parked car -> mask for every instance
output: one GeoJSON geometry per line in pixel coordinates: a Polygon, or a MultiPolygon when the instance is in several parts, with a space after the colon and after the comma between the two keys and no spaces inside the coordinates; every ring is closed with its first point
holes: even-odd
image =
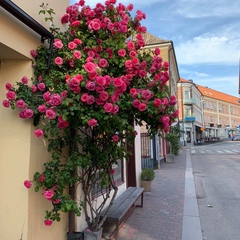
{"type": "Polygon", "coordinates": [[[240,141],[240,134],[238,134],[234,136],[232,140],[235,141],[240,141]]]}

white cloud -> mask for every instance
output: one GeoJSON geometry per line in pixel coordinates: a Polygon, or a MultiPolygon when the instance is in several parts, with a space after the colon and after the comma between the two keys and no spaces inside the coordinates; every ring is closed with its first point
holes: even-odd
{"type": "Polygon", "coordinates": [[[185,17],[186,18],[195,18],[212,17],[235,16],[240,14],[240,1],[232,1],[230,5],[228,0],[208,1],[210,0],[191,0],[193,1],[185,0],[178,0],[172,3],[176,3],[171,8],[175,8],[175,12],[185,17]]]}
{"type": "Polygon", "coordinates": [[[182,42],[175,47],[177,58],[178,64],[184,64],[189,65],[202,63],[209,64],[207,63],[214,64],[236,64],[238,61],[240,54],[239,55],[240,45],[240,36],[234,36],[235,33],[231,34],[226,29],[226,33],[222,32],[222,31],[216,34],[208,33],[194,38],[185,42],[182,42]]]}

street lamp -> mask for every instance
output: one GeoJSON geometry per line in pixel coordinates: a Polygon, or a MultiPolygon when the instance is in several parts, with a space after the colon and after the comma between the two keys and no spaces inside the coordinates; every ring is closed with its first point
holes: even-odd
{"type": "Polygon", "coordinates": [[[205,136],[205,127],[204,112],[204,101],[205,100],[201,99],[201,103],[202,113],[202,127],[203,125],[202,130],[202,138],[206,137],[205,136]],[[204,136],[203,134],[204,131],[204,136]]]}

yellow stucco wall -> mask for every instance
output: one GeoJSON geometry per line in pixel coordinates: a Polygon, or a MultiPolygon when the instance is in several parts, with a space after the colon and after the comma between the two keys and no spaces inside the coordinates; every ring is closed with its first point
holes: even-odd
{"type": "MultiPolygon", "coordinates": [[[[63,214],[61,223],[55,223],[50,227],[45,227],[43,222],[46,210],[51,210],[51,205],[49,201],[45,200],[41,193],[35,193],[33,189],[28,190],[22,185],[25,179],[32,179],[34,172],[42,170],[43,164],[49,157],[43,142],[35,137],[33,133],[34,129],[30,120],[23,120],[18,117],[18,110],[12,111],[1,106],[0,109],[0,178],[1,186],[0,209],[0,239],[9,240],[65,240],[67,231],[67,215],[63,214]]],[[[30,57],[30,50],[36,48],[40,43],[40,36],[23,24],[2,8],[0,6],[0,44],[2,48],[7,53],[0,60],[0,102],[4,101],[6,93],[5,84],[9,82],[13,84],[24,76],[32,77],[32,65],[30,57]]],[[[15,3],[47,28],[49,23],[45,24],[43,15],[38,16],[39,6],[43,1],[22,0],[16,0],[15,3]]],[[[50,0],[48,5],[56,11],[56,25],[60,27],[60,17],[64,14],[69,1],[62,0],[60,5],[58,1],[50,0]]]]}

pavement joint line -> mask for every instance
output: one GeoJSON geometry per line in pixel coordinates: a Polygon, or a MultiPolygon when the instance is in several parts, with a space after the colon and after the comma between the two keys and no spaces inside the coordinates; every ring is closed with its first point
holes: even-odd
{"type": "Polygon", "coordinates": [[[190,149],[185,149],[187,150],[186,161],[185,182],[185,195],[184,200],[183,219],[182,236],[182,240],[201,240],[203,239],[200,221],[198,206],[197,202],[195,185],[193,175],[192,165],[191,160],[190,149]]]}

